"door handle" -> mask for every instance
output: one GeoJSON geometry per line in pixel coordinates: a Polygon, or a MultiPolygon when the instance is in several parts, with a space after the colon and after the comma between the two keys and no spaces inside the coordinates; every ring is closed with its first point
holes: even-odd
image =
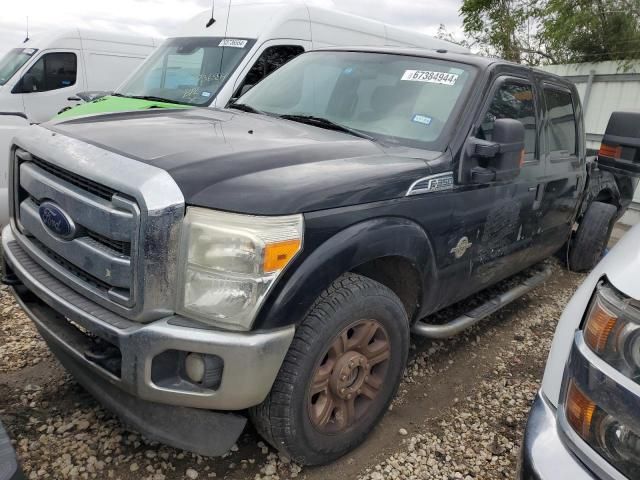
{"type": "Polygon", "coordinates": [[[529,191],[536,191],[535,199],[533,205],[533,210],[539,210],[541,206],[543,197],[544,195],[545,185],[543,184],[539,184],[535,187],[530,187],[529,191]]]}
{"type": "Polygon", "coordinates": [[[79,97],[73,96],[67,98],[68,101],[82,101],[79,97]]]}

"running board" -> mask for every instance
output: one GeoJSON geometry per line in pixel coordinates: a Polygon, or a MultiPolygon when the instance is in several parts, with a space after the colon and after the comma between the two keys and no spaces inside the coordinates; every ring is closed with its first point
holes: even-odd
{"type": "Polygon", "coordinates": [[[428,324],[422,321],[418,321],[413,325],[412,330],[414,334],[430,338],[439,339],[443,339],[451,337],[458,334],[509,304],[539,286],[550,277],[552,270],[550,266],[546,266],[543,270],[532,275],[519,285],[479,306],[474,309],[443,325],[438,325],[428,324]]]}

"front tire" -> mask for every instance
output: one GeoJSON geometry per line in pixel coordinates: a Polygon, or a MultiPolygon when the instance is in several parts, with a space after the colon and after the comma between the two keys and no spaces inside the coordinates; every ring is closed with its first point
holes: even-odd
{"type": "Polygon", "coordinates": [[[568,264],[569,269],[576,272],[587,272],[594,268],[603,256],[613,227],[613,221],[617,212],[617,208],[613,205],[594,201],[588,208],[569,247],[568,264]]]}
{"type": "Polygon", "coordinates": [[[321,294],[298,329],[270,393],[262,404],[250,410],[250,415],[258,432],[276,448],[298,463],[306,465],[326,464],[342,456],[360,444],[384,415],[398,388],[407,359],[409,342],[409,324],[406,312],[399,298],[387,287],[366,277],[350,273],[342,276],[321,294]]]}

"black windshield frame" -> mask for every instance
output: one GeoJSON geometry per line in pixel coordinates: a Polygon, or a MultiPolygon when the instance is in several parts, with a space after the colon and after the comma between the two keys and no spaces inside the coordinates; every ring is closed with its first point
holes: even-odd
{"type": "MultiPolygon", "coordinates": [[[[239,69],[242,63],[253,49],[257,39],[242,37],[206,37],[198,36],[196,37],[175,37],[167,39],[143,64],[140,68],[119,87],[115,92],[124,96],[130,96],[124,88],[135,82],[147,64],[154,64],[167,48],[179,43],[200,42],[204,45],[236,50],[234,47],[219,47],[220,42],[227,40],[234,40],[247,41],[242,53],[238,59],[234,68],[220,83],[216,91],[212,93],[207,101],[200,103],[194,103],[185,101],[175,102],[196,107],[208,107],[214,102],[218,94],[223,90],[227,83],[239,69]]],[[[174,102],[170,99],[167,99],[168,102],[174,102]]]]}

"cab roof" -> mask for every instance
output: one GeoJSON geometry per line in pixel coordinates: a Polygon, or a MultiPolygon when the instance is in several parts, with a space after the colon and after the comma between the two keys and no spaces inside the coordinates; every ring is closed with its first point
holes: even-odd
{"type": "Polygon", "coordinates": [[[520,64],[495,57],[484,56],[467,52],[450,51],[445,49],[432,49],[401,47],[391,47],[387,46],[383,47],[328,47],[316,49],[315,51],[334,51],[357,52],[379,53],[411,56],[451,61],[471,65],[481,69],[486,69],[495,65],[507,65],[534,72],[540,75],[571,88],[575,85],[565,78],[555,74],[536,68],[526,65],[520,64]]]}

